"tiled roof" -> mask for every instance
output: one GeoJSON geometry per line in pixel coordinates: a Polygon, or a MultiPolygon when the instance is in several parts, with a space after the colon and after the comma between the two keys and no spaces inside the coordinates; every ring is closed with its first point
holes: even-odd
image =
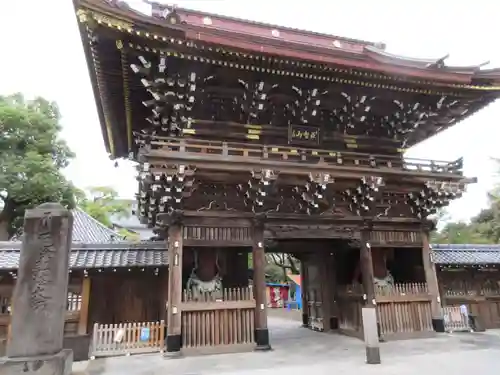
{"type": "MultiPolygon", "coordinates": [[[[123,240],[123,237],[113,230],[108,228],[93,218],[81,209],[76,207],[75,209],[71,210],[74,219],[72,237],[72,241],[78,243],[109,243],[115,241],[123,240]]],[[[11,240],[14,241],[20,241],[20,235],[11,240]]]]}
{"type": "MultiPolygon", "coordinates": [[[[165,242],[161,241],[155,242],[139,242],[135,243],[121,242],[105,244],[101,243],[85,244],[73,243],[71,251],[70,264],[70,269],[109,268],[132,267],[155,267],[168,265],[168,252],[165,242]]],[[[0,270],[13,270],[18,268],[21,246],[21,242],[0,242],[0,270]]]]}
{"type": "Polygon", "coordinates": [[[74,219],[72,236],[73,242],[88,243],[107,243],[122,239],[120,235],[114,231],[108,228],[96,220],[79,208],[72,210],[74,219]]]}
{"type": "Polygon", "coordinates": [[[462,264],[466,265],[481,264],[493,264],[500,263],[500,245],[484,245],[462,244],[438,244],[432,245],[433,251],[433,259],[436,264],[462,264]]]}

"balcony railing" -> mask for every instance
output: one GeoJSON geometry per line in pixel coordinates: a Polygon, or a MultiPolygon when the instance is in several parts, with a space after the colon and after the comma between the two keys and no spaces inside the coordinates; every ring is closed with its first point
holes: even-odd
{"type": "Polygon", "coordinates": [[[227,158],[232,156],[264,160],[283,161],[290,161],[311,164],[327,164],[331,165],[359,167],[378,169],[385,168],[419,172],[436,173],[462,175],[463,159],[461,158],[451,162],[446,161],[428,160],[409,158],[404,158],[400,155],[396,156],[317,149],[288,146],[278,146],[228,142],[181,139],[155,136],[147,137],[142,136],[138,141],[143,153],[147,154],[149,150],[156,151],[164,151],[165,155],[181,153],[216,155],[227,158]]]}

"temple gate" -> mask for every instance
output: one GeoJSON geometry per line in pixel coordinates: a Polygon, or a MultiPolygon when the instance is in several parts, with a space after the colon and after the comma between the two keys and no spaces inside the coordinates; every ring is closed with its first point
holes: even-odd
{"type": "Polygon", "coordinates": [[[430,255],[428,234],[433,225],[428,217],[460,196],[474,179],[463,177],[463,160],[443,161],[409,159],[404,156],[406,149],[443,130],[490,103],[500,95],[500,72],[472,67],[448,67],[443,60],[417,60],[388,54],[382,44],[303,32],[151,3],[151,15],[139,14],[118,1],[78,0],[75,4],[107,148],[112,158],[128,157],[138,163],[140,220],[168,239],[169,260],[167,346],[168,353],[206,349],[223,351],[242,347],[270,348],[265,297],[265,241],[275,241],[282,251],[293,253],[302,260],[305,304],[303,323],[313,329],[359,335],[363,331],[359,313],[361,306],[377,309],[381,336],[388,338],[444,331],[436,274],[430,255]],[[252,254],[253,270],[251,286],[227,266],[232,252],[252,254]],[[231,289],[224,288],[225,278],[231,289]]]}

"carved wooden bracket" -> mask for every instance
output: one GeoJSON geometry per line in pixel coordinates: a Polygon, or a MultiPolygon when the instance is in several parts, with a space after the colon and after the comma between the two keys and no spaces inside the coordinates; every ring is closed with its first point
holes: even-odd
{"type": "Polygon", "coordinates": [[[312,173],[308,175],[308,180],[304,186],[298,186],[294,188],[295,195],[301,209],[303,211],[309,215],[316,214],[333,208],[335,201],[333,192],[331,187],[334,182],[334,178],[328,173],[312,173]]]}
{"type": "Polygon", "coordinates": [[[277,179],[279,172],[274,170],[265,169],[251,172],[251,177],[246,184],[242,184],[238,185],[239,192],[243,197],[245,205],[254,213],[262,212],[265,208],[265,202],[272,192],[273,182],[277,179]]]}
{"type": "MultiPolygon", "coordinates": [[[[136,142],[141,144],[143,147],[147,147],[150,142],[147,136],[158,135],[173,137],[181,137],[190,126],[191,122],[191,112],[196,101],[197,91],[197,75],[195,71],[190,72],[186,75],[178,73],[170,72],[167,67],[167,55],[160,55],[158,65],[153,68],[153,63],[144,56],[140,55],[137,62],[130,65],[132,72],[140,77],[140,81],[152,98],[141,103],[146,107],[151,110],[151,115],[145,119],[150,125],[143,135],[136,134],[136,142]]],[[[168,19],[175,19],[176,15],[174,11],[168,14],[168,19]]]]}
{"type": "Polygon", "coordinates": [[[193,187],[195,168],[190,166],[182,165],[162,165],[161,169],[162,173],[150,173],[150,168],[148,163],[144,163],[143,168],[138,178],[140,181],[139,204],[139,216],[151,227],[155,226],[156,222],[156,215],[159,213],[167,213],[183,209],[183,200],[191,195],[193,187]]]}
{"type": "Polygon", "coordinates": [[[410,206],[411,211],[418,219],[423,219],[437,212],[438,209],[446,206],[453,200],[461,196],[466,189],[466,185],[464,183],[460,183],[437,181],[428,181],[418,193],[408,193],[408,203],[410,206]]]}
{"type": "Polygon", "coordinates": [[[385,185],[382,177],[375,176],[361,177],[361,179],[357,187],[346,189],[343,194],[345,199],[349,204],[349,209],[355,214],[359,216],[368,216],[373,213],[374,206],[380,195],[380,188],[385,185]]]}

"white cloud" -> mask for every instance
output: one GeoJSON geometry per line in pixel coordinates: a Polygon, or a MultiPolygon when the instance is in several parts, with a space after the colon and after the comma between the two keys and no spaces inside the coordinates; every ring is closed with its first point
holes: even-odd
{"type": "MultiPolygon", "coordinates": [[[[63,134],[70,146],[77,154],[77,158],[66,173],[78,186],[111,185],[127,198],[133,196],[137,189],[132,165],[122,161],[117,169],[105,153],[86,65],[71,0],[25,1],[0,1],[0,33],[1,37],[0,90],[3,94],[18,91],[31,95],[40,95],[57,101],[61,107],[64,129],[63,134]]],[[[303,2],[256,0],[249,2],[222,0],[178,0],[177,5],[215,13],[354,38],[386,42],[388,52],[416,57],[439,57],[450,53],[449,64],[464,65],[491,61],[492,66],[500,66],[500,49],[496,48],[498,17],[500,5],[490,0],[463,1],[443,0],[423,0],[414,3],[390,0],[310,1],[303,2]]],[[[495,166],[489,159],[493,156],[500,156],[497,145],[500,133],[497,123],[500,113],[500,105],[496,103],[451,129],[421,144],[409,151],[408,155],[414,157],[452,160],[464,155],[466,174],[479,177],[479,183],[462,199],[452,205],[451,212],[454,218],[468,218],[486,204],[485,193],[494,181],[495,166]]],[[[140,1],[130,0],[134,7],[143,6],[140,1]]]]}

